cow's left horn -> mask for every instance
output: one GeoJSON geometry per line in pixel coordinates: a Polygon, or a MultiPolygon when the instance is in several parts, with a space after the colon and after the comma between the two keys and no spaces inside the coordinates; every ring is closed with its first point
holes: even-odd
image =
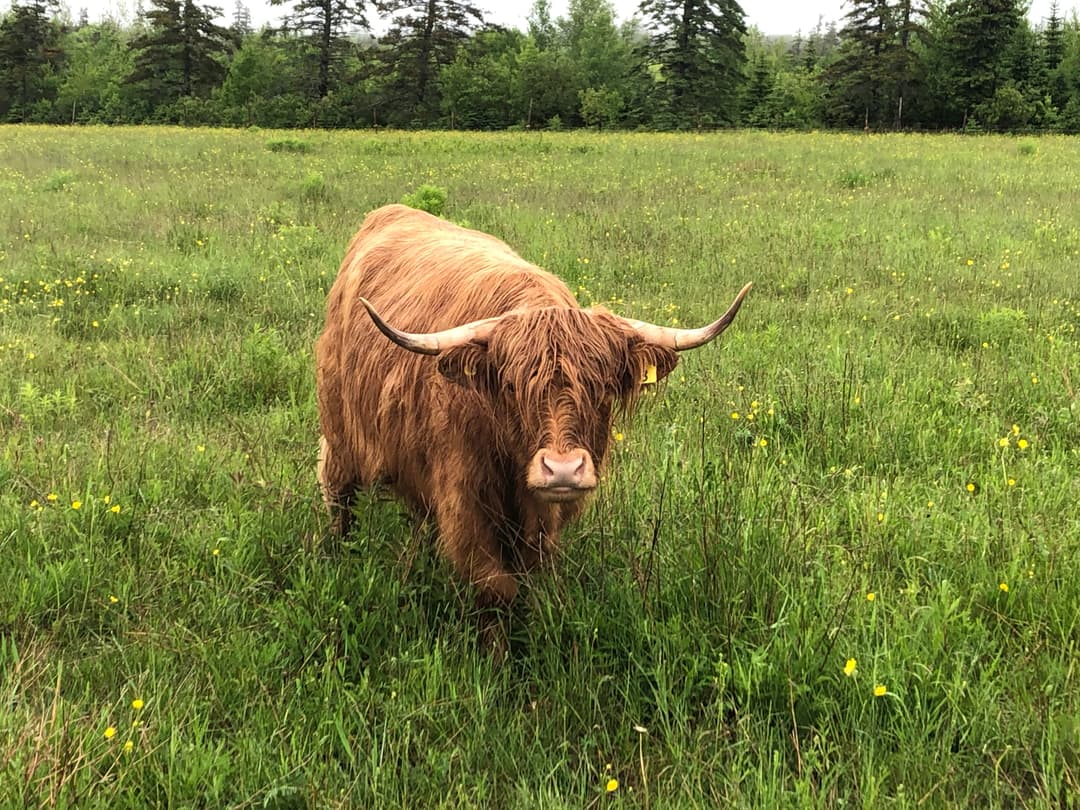
{"type": "Polygon", "coordinates": [[[360,301],[367,310],[375,326],[390,340],[399,346],[415,353],[434,355],[471,342],[485,342],[489,337],[493,327],[501,318],[496,317],[475,321],[445,330],[428,333],[410,333],[399,330],[386,323],[369,301],[361,296],[360,301]]]}
{"type": "Polygon", "coordinates": [[[677,351],[685,351],[699,347],[715,339],[730,325],[742,304],[744,298],[752,287],[752,283],[748,283],[740,291],[728,309],[719,319],[704,327],[696,329],[684,329],[665,327],[642,321],[627,319],[622,319],[643,338],[647,341],[677,351]]]}

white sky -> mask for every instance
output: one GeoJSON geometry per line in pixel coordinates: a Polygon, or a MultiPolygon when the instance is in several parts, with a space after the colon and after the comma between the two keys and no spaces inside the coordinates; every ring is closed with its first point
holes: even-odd
{"type": "MultiPolygon", "coordinates": [[[[849,7],[843,0],[741,0],[748,26],[755,26],[766,34],[793,34],[799,31],[805,33],[814,28],[822,16],[826,23],[839,20],[849,7]]],[[[485,20],[524,30],[532,0],[473,0],[486,13],[485,20]]],[[[75,18],[85,6],[92,21],[108,15],[124,21],[131,20],[138,0],[62,0],[75,18]]],[[[270,6],[268,0],[243,0],[251,13],[254,25],[258,27],[265,23],[276,23],[287,6],[270,6]]],[[[1032,0],[1029,16],[1036,26],[1047,16],[1052,0],[1032,0]]],[[[621,20],[627,19],[635,13],[640,0],[613,0],[617,16],[621,20]]],[[[222,8],[227,18],[231,18],[237,0],[202,0],[208,5],[216,5],[222,8]]],[[[1062,16],[1069,17],[1076,13],[1077,5],[1073,0],[1058,0],[1062,16]]],[[[555,17],[565,15],[567,0],[551,0],[555,17]]],[[[9,8],[10,0],[0,0],[0,8],[9,8]]]]}

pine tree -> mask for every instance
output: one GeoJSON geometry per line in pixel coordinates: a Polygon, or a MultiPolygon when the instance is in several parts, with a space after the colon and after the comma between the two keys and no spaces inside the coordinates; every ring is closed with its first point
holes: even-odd
{"type": "Polygon", "coordinates": [[[327,97],[333,84],[335,69],[339,66],[347,45],[346,33],[350,28],[368,30],[369,26],[365,12],[366,0],[270,0],[272,5],[279,6],[288,3],[292,5],[292,11],[285,17],[285,27],[299,34],[310,53],[315,66],[314,94],[319,98],[327,97]]]}
{"type": "Polygon", "coordinates": [[[925,13],[923,6],[910,0],[851,0],[852,10],[845,16],[845,25],[839,33],[840,47],[824,75],[833,101],[831,115],[834,121],[846,125],[901,126],[903,105],[919,93],[923,68],[915,43],[926,38],[926,31],[922,23],[925,13]]]}
{"type": "Polygon", "coordinates": [[[134,68],[127,81],[142,88],[145,97],[155,106],[165,105],[187,96],[207,97],[212,89],[220,84],[226,72],[224,56],[232,50],[233,41],[229,31],[213,22],[221,15],[221,10],[211,6],[199,6],[192,0],[151,0],[152,9],[143,14],[148,29],[132,41],[131,46],[135,53],[134,68]]]}
{"type": "Polygon", "coordinates": [[[751,57],[749,62],[747,79],[742,97],[742,108],[741,121],[752,126],[759,126],[767,124],[760,112],[775,83],[775,67],[768,55],[763,49],[758,49],[751,57]]]}
{"type": "Polygon", "coordinates": [[[438,114],[439,104],[435,79],[441,69],[454,61],[458,49],[467,41],[471,31],[483,25],[483,13],[475,4],[461,0],[385,0],[379,9],[394,15],[393,25],[380,42],[387,48],[383,57],[387,71],[393,74],[392,92],[398,95],[402,113],[408,116],[404,123],[431,123],[438,114]]]}
{"type": "Polygon", "coordinates": [[[896,130],[903,126],[903,108],[918,100],[925,90],[925,68],[921,56],[929,39],[925,23],[929,12],[925,3],[908,0],[898,0],[894,8],[895,42],[887,52],[885,70],[893,84],[892,110],[894,114],[893,125],[896,130]]]}
{"type": "Polygon", "coordinates": [[[239,41],[253,32],[252,20],[250,11],[247,5],[241,0],[236,0],[233,13],[232,23],[230,29],[239,41]]]}
{"type": "Polygon", "coordinates": [[[941,43],[945,54],[946,84],[951,87],[954,112],[965,122],[978,106],[990,103],[998,90],[1011,80],[1008,47],[1024,18],[1022,0],[952,0],[945,8],[946,23],[945,40],[941,43]]]}
{"type": "Polygon", "coordinates": [[[59,46],[59,31],[50,18],[58,9],[55,0],[31,0],[25,3],[12,6],[10,14],[0,21],[0,120],[24,120],[35,103],[53,94],[48,79],[62,61],[63,53],[59,46]]]}
{"type": "Polygon", "coordinates": [[[835,106],[832,114],[837,122],[846,125],[870,123],[879,124],[888,107],[889,82],[884,77],[884,55],[891,48],[895,34],[891,10],[885,0],[849,0],[853,8],[845,17],[846,23],[840,32],[841,43],[837,59],[829,67],[826,77],[835,106]]]}
{"type": "Polygon", "coordinates": [[[639,7],[651,36],[648,49],[650,59],[662,68],[670,112],[676,124],[700,126],[706,123],[732,123],[737,119],[745,53],[742,37],[746,32],[743,10],[736,0],[643,0],[639,7]]]}
{"type": "Polygon", "coordinates": [[[1042,62],[1047,84],[1046,90],[1053,104],[1059,109],[1063,109],[1068,100],[1069,94],[1068,81],[1061,68],[1066,52],[1064,21],[1061,16],[1057,0],[1053,0],[1050,9],[1050,15],[1047,19],[1040,38],[1042,62]]]}

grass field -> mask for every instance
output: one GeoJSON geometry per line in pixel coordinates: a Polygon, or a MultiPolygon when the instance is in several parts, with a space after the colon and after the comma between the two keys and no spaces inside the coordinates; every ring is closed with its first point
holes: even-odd
{"type": "Polygon", "coordinates": [[[1080,806],[1080,168],[1076,140],[934,136],[297,133],[0,127],[0,807],[208,807],[1051,807],[1080,806]],[[337,551],[329,548],[314,474],[318,434],[312,358],[327,291],[349,238],[367,211],[430,183],[448,190],[446,217],[493,233],[566,280],[582,301],[658,322],[698,325],[716,317],[746,280],[756,287],[721,343],[690,353],[634,420],[620,424],[602,492],[568,539],[558,573],[537,578],[523,595],[508,660],[500,666],[477,649],[469,595],[393,502],[361,498],[355,531],[337,551]]]}

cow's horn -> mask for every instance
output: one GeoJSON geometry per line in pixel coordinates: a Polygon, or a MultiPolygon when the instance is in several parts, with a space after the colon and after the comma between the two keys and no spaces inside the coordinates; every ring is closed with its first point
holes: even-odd
{"type": "Polygon", "coordinates": [[[428,333],[410,333],[398,330],[385,322],[370,302],[361,296],[360,301],[367,310],[376,327],[391,341],[401,347],[416,353],[434,355],[471,342],[483,342],[487,340],[493,327],[501,318],[496,317],[475,321],[445,330],[428,333]]]}
{"type": "Polygon", "coordinates": [[[715,339],[730,325],[738,311],[744,298],[753,286],[748,282],[740,291],[728,309],[719,319],[704,327],[696,329],[685,329],[665,327],[642,321],[627,319],[622,319],[646,341],[678,351],[685,351],[699,347],[715,339]]]}

